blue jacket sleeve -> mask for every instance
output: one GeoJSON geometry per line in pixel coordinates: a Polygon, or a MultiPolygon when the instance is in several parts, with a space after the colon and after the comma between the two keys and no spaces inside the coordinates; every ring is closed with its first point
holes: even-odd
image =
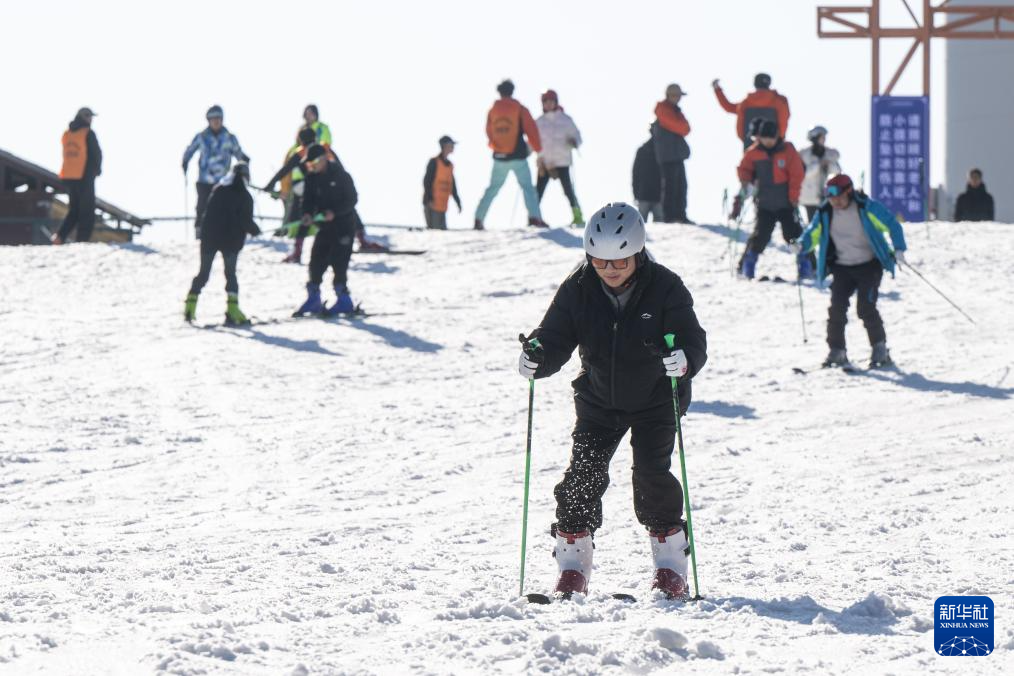
{"type": "Polygon", "coordinates": [[[815,211],[815,215],[798,240],[801,244],[803,253],[809,253],[815,248],[813,245],[813,236],[815,231],[817,231],[821,223],[821,210],[815,211]]]}
{"type": "Polygon", "coordinates": [[[197,151],[201,144],[201,133],[196,134],[191,143],[186,149],[183,156],[183,164],[188,165],[192,157],[197,151]]]}
{"type": "Polygon", "coordinates": [[[250,159],[243,151],[236,136],[231,134],[231,139],[234,146],[234,150],[233,153],[235,158],[240,161],[249,163],[250,159]]]}
{"type": "Polygon", "coordinates": [[[878,202],[871,202],[868,206],[873,212],[876,217],[887,227],[894,250],[899,251],[907,251],[907,246],[904,237],[902,226],[895,217],[888,209],[878,202]]]}

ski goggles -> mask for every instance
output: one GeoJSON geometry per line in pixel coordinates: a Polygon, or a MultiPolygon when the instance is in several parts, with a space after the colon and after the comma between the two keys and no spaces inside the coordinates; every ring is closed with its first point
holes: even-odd
{"type": "Polygon", "coordinates": [[[605,269],[610,265],[617,270],[622,270],[627,269],[631,261],[632,257],[612,260],[602,259],[588,255],[587,258],[594,268],[599,269],[605,269]]]}
{"type": "Polygon", "coordinates": [[[848,191],[851,190],[851,186],[846,187],[842,187],[834,185],[826,187],[826,192],[827,196],[832,197],[836,197],[847,194],[848,191]]]}

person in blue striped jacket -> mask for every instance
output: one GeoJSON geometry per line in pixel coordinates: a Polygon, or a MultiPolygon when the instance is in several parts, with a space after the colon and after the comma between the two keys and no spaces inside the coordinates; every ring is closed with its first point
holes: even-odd
{"type": "Polygon", "coordinates": [[[827,330],[828,355],[822,366],[849,366],[845,338],[848,308],[852,294],[857,294],[857,314],[864,324],[872,349],[870,360],[870,368],[887,367],[893,363],[886,345],[886,332],[877,305],[879,287],[885,270],[894,275],[896,262],[904,265],[906,245],[901,225],[885,206],[862,193],[855,191],[850,176],[838,173],[828,180],[826,186],[827,197],[800,238],[800,262],[812,251],[817,250],[817,282],[821,285],[828,274],[833,275],[827,330]]]}
{"type": "Polygon", "coordinates": [[[197,198],[195,229],[195,237],[200,240],[201,230],[201,221],[213,188],[230,172],[232,159],[247,163],[251,160],[243,151],[237,138],[224,125],[224,114],[221,106],[213,105],[206,113],[208,127],[197,134],[184,152],[182,163],[184,175],[187,176],[189,163],[194,154],[200,151],[198,180],[196,184],[197,198]]]}

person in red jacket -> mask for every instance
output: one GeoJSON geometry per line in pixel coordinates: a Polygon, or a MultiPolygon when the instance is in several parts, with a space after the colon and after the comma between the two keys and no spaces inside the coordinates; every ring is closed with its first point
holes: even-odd
{"type": "MultiPolygon", "coordinates": [[[[770,241],[776,223],[780,223],[786,242],[794,242],[802,233],[802,227],[799,221],[798,206],[804,173],[804,167],[799,154],[793,145],[780,137],[776,123],[767,119],[759,125],[757,141],[747,149],[737,169],[742,188],[732,209],[737,216],[744,196],[751,184],[754,188],[757,213],[756,223],[740,262],[740,274],[749,279],[753,279],[758,258],[770,241]]],[[[797,262],[800,268],[799,273],[802,278],[810,275],[809,269],[804,267],[810,260],[806,257],[800,257],[797,262]]]]}
{"type": "Polygon", "coordinates": [[[785,138],[790,114],[788,100],[771,87],[771,76],[765,73],[758,73],[754,80],[755,90],[739,103],[733,103],[726,97],[717,78],[712,83],[713,89],[720,105],[724,110],[737,116],[737,136],[742,139],[745,150],[753,143],[748,132],[751,121],[757,118],[776,121],[780,138],[785,138]]]}
{"type": "Polygon", "coordinates": [[[679,102],[685,93],[678,84],[670,84],[666,89],[666,98],[656,104],[655,111],[656,119],[651,128],[656,160],[658,163],[662,180],[662,203],[663,221],[667,223],[690,223],[687,214],[687,182],[684,161],[689,158],[690,150],[685,138],[690,132],[690,125],[679,106],[679,102]]]}
{"type": "Polygon", "coordinates": [[[541,140],[537,125],[528,109],[513,98],[514,86],[513,81],[505,80],[496,87],[500,98],[492,107],[487,116],[486,132],[493,155],[494,163],[490,184],[480,201],[475,213],[474,229],[483,230],[485,217],[492,202],[503,185],[509,173],[514,173],[520,185],[529,217],[529,226],[548,227],[542,220],[537,192],[532,181],[531,173],[527,158],[532,149],[539,153],[542,149],[541,140]]]}

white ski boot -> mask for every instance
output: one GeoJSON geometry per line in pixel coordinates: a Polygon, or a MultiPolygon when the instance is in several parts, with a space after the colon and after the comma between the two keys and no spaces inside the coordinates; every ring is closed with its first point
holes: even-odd
{"type": "Polygon", "coordinates": [[[562,531],[556,531],[556,543],[553,555],[556,559],[559,567],[559,577],[555,592],[565,598],[569,598],[574,592],[586,594],[591,573],[594,547],[591,534],[588,530],[575,533],[569,533],[562,531]]]}
{"type": "Polygon", "coordinates": [[[663,532],[649,532],[654,563],[656,569],[652,589],[660,590],[670,599],[686,600],[690,596],[687,581],[689,547],[685,532],[682,527],[676,527],[663,532]]]}

